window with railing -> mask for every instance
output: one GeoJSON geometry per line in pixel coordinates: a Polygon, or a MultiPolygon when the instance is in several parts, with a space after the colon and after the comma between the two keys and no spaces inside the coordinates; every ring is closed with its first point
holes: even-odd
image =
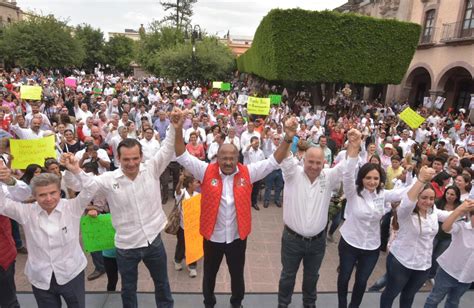
{"type": "Polygon", "coordinates": [[[421,39],[421,43],[431,43],[433,39],[434,35],[434,33],[435,27],[434,29],[435,21],[435,10],[430,10],[426,12],[424,26],[421,39]]]}
{"type": "Polygon", "coordinates": [[[473,35],[474,31],[474,0],[466,0],[466,7],[462,26],[461,33],[461,37],[470,37],[473,35]]]}

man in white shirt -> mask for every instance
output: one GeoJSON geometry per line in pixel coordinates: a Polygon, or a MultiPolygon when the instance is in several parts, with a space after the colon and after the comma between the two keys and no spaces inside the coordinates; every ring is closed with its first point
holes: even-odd
{"type": "Polygon", "coordinates": [[[208,151],[207,157],[211,163],[213,163],[217,161],[217,154],[220,147],[224,142],[225,134],[223,133],[217,133],[215,137],[213,142],[211,144],[208,151]]]}
{"type": "Polygon", "coordinates": [[[281,250],[282,268],[279,284],[278,303],[280,307],[287,307],[291,302],[296,276],[302,260],[304,265],[302,290],[303,294],[303,306],[308,307],[315,307],[317,284],[319,276],[319,270],[325,253],[326,241],[325,230],[328,220],[328,213],[331,193],[340,187],[342,178],[344,164],[340,163],[336,167],[329,169],[323,169],[325,161],[325,154],[321,148],[311,147],[306,152],[303,166],[298,165],[297,161],[291,156],[285,159],[281,165],[284,181],[284,196],[283,219],[285,226],[283,233],[281,250]]]}
{"type": "Polygon", "coordinates": [[[199,118],[197,117],[193,117],[192,122],[192,127],[189,128],[185,130],[185,134],[184,137],[185,143],[189,143],[189,138],[191,133],[194,132],[197,134],[197,142],[200,143],[204,143],[206,136],[205,130],[203,128],[199,127],[199,118]]]}
{"type": "Polygon", "coordinates": [[[142,145],[143,155],[143,162],[145,163],[149,160],[153,158],[160,148],[160,144],[156,138],[154,136],[154,130],[150,127],[144,131],[144,139],[140,140],[140,144],[142,145]]]}
{"type": "Polygon", "coordinates": [[[414,143],[415,145],[415,141],[410,138],[409,139],[409,134],[408,130],[404,130],[401,135],[402,140],[400,142],[399,146],[402,148],[403,156],[404,157],[409,153],[411,152],[411,147],[414,143]]]}
{"type": "Polygon", "coordinates": [[[76,117],[76,121],[84,122],[85,124],[86,119],[89,117],[93,117],[93,113],[88,110],[88,107],[86,103],[81,103],[80,108],[78,103],[77,99],[76,99],[74,107],[75,117],[76,117]]]}
{"type": "MultiPolygon", "coordinates": [[[[244,165],[248,165],[260,161],[265,160],[265,156],[263,152],[260,148],[259,137],[253,136],[250,140],[250,144],[246,148],[242,150],[243,152],[243,161],[244,165]]],[[[253,183],[251,198],[253,208],[258,211],[260,209],[257,203],[258,196],[259,190],[260,192],[261,181],[257,181],[253,183]]]]}
{"type": "MultiPolygon", "coordinates": [[[[274,202],[277,207],[281,207],[280,196],[282,190],[284,185],[282,173],[281,169],[278,169],[271,172],[265,179],[264,207],[264,208],[268,208],[270,200],[272,187],[274,187],[274,202]]],[[[265,138],[263,141],[263,151],[266,158],[270,157],[276,150],[280,144],[282,139],[279,135],[275,133],[276,134],[270,134],[269,138],[265,138]]]]}
{"type": "MultiPolygon", "coordinates": [[[[143,157],[141,144],[135,139],[127,138],[119,143],[117,150],[120,168],[93,178],[94,184],[90,193],[104,195],[110,208],[113,224],[116,231],[115,242],[118,268],[122,281],[122,288],[121,292],[123,307],[137,307],[137,294],[138,265],[142,259],[151,274],[155,287],[155,300],[157,307],[173,308],[173,300],[168,280],[166,254],[160,233],[166,227],[167,219],[162,207],[159,178],[171,160],[174,154],[174,148],[175,128],[180,124],[179,130],[182,137],[182,127],[183,115],[182,111],[176,108],[171,114],[172,123],[162,146],[156,155],[145,164],[141,164],[143,157]]],[[[77,169],[72,172],[78,174],[82,171],[77,169]]]]}
{"type": "Polygon", "coordinates": [[[44,131],[40,129],[42,121],[40,118],[33,118],[31,122],[30,128],[22,128],[16,123],[11,125],[10,127],[12,132],[13,132],[21,139],[38,139],[43,137],[44,133],[44,131]]]}
{"type": "MultiPolygon", "coordinates": [[[[214,292],[216,278],[222,259],[225,254],[231,278],[231,285],[232,295],[230,299],[231,307],[240,307],[245,293],[244,271],[246,243],[247,237],[250,233],[251,219],[251,191],[252,183],[262,179],[272,171],[277,168],[279,163],[284,159],[289,147],[289,143],[279,147],[271,158],[247,165],[238,164],[238,151],[236,147],[230,144],[225,144],[220,147],[217,157],[217,163],[207,164],[186,152],[185,146],[181,130],[177,129],[175,148],[178,162],[198,180],[202,182],[201,189],[202,196],[201,201],[201,211],[200,232],[204,238],[204,264],[203,287],[204,303],[206,308],[213,307],[216,303],[214,292]]],[[[297,121],[293,117],[286,125],[287,134],[291,140],[296,133],[297,121]]]]}
{"type": "MultiPolygon", "coordinates": [[[[87,193],[81,193],[74,199],[60,199],[60,179],[56,174],[46,173],[34,177],[31,182],[32,193],[36,200],[34,204],[26,204],[6,199],[2,190],[0,190],[0,214],[11,218],[23,225],[28,246],[29,252],[25,270],[25,274],[32,285],[34,295],[39,308],[51,308],[61,307],[61,295],[69,307],[76,307],[85,308],[85,295],[84,272],[87,262],[79,242],[80,219],[86,207],[93,197],[87,193]]],[[[69,152],[64,160],[68,168],[73,165],[78,168],[78,163],[69,152]]],[[[94,183],[84,178],[83,187],[89,187],[94,183]]]]}
{"type": "Polygon", "coordinates": [[[241,147],[240,147],[242,151],[247,148],[250,144],[250,141],[253,136],[260,138],[260,134],[253,129],[255,129],[255,125],[253,122],[249,122],[247,125],[247,130],[242,133],[240,137],[241,141],[241,147]]]}

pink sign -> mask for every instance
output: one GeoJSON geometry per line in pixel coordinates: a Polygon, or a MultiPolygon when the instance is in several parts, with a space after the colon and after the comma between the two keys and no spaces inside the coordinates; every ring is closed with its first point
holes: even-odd
{"type": "Polygon", "coordinates": [[[76,86],[76,79],[74,78],[69,77],[65,79],[65,86],[75,88],[76,86]]]}

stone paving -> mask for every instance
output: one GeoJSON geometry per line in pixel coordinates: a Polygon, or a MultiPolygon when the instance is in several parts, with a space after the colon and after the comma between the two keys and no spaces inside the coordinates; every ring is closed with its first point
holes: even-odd
{"type": "MultiPolygon", "coordinates": [[[[283,228],[282,209],[272,204],[266,209],[260,204],[261,211],[252,210],[253,217],[252,230],[247,245],[245,273],[246,293],[274,293],[278,291],[278,284],[281,267],[280,256],[281,236],[283,228]]],[[[186,270],[178,272],[174,270],[173,259],[176,242],[176,237],[163,233],[163,237],[168,259],[168,273],[172,292],[200,293],[202,289],[202,261],[198,262],[198,277],[190,278],[186,270]]],[[[320,272],[318,287],[318,292],[335,292],[337,288],[337,271],[338,262],[337,243],[339,239],[339,233],[335,232],[335,243],[328,243],[324,260],[320,272]]],[[[26,259],[26,255],[18,255],[16,266],[16,283],[18,291],[32,291],[31,286],[23,273],[26,259]]],[[[230,292],[230,277],[224,259],[217,277],[216,292],[230,292]]],[[[154,286],[148,271],[142,262],[139,269],[138,291],[143,292],[154,291],[154,286]]],[[[86,281],[86,291],[106,291],[106,274],[93,281],[86,281]]],[[[369,281],[369,286],[385,273],[385,263],[386,253],[382,252],[377,265],[369,281]]],[[[301,266],[297,276],[295,292],[301,292],[302,276],[301,266]]],[[[89,254],[88,257],[88,265],[86,271],[86,275],[93,271],[93,265],[89,254]]],[[[173,206],[172,199],[165,206],[165,211],[169,212],[173,206]]],[[[120,281],[116,289],[120,290],[120,281]]]]}

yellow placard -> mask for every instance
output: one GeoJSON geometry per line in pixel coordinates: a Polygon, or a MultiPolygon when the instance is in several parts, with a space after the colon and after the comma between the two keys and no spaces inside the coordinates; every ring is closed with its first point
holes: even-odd
{"type": "Polygon", "coordinates": [[[28,165],[33,164],[37,164],[44,167],[45,158],[56,158],[55,143],[55,135],[50,136],[39,139],[24,140],[10,139],[10,151],[14,158],[12,162],[12,168],[17,169],[25,169],[28,165]]]}
{"type": "Polygon", "coordinates": [[[186,264],[188,265],[192,263],[197,261],[202,258],[204,254],[203,247],[203,238],[200,232],[200,223],[201,201],[201,193],[189,199],[183,201],[182,204],[184,223],[185,249],[186,264]]]}
{"type": "Polygon", "coordinates": [[[221,89],[221,87],[223,83],[223,82],[214,81],[212,84],[212,87],[215,88],[221,89]]]}
{"type": "Polygon", "coordinates": [[[415,129],[419,127],[425,120],[425,118],[421,116],[412,109],[409,107],[405,108],[400,114],[400,119],[404,121],[410,128],[415,129]]]}
{"type": "Polygon", "coordinates": [[[30,86],[22,85],[20,89],[21,100],[22,99],[37,100],[41,100],[42,91],[42,87],[40,86],[30,86]]]}
{"type": "Polygon", "coordinates": [[[247,109],[249,114],[264,115],[268,115],[270,111],[270,98],[269,98],[248,97],[247,105],[247,109]]]}

